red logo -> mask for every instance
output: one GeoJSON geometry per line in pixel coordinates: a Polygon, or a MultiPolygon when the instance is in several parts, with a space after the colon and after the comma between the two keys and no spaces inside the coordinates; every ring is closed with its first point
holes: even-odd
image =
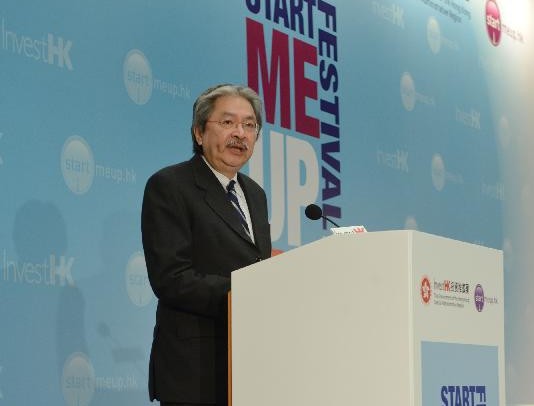
{"type": "Polygon", "coordinates": [[[486,26],[488,35],[491,42],[495,46],[499,45],[501,37],[502,30],[501,29],[501,20],[500,11],[497,4],[496,0],[487,0],[486,5],[486,26]]]}
{"type": "Polygon", "coordinates": [[[423,276],[423,277],[421,281],[420,292],[422,300],[424,304],[429,304],[430,302],[432,290],[429,278],[427,276],[423,276]]]}

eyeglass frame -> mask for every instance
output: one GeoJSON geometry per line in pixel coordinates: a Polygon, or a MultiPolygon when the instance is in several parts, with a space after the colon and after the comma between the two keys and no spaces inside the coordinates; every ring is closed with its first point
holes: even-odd
{"type": "Polygon", "coordinates": [[[220,125],[223,129],[229,130],[234,128],[238,128],[240,124],[246,134],[248,131],[249,133],[253,133],[257,135],[259,134],[259,124],[253,120],[247,121],[235,121],[231,119],[226,118],[228,119],[214,120],[207,120],[204,122],[209,123],[216,123],[220,125]],[[246,123],[254,123],[254,128],[255,128],[253,132],[251,131],[249,132],[245,126],[243,125],[246,123]]]}

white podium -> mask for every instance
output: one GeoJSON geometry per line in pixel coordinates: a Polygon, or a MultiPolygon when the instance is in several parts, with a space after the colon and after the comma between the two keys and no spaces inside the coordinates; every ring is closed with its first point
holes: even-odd
{"type": "Polygon", "coordinates": [[[503,267],[501,251],[414,231],[389,231],[347,235],[333,235],[232,273],[232,406],[434,405],[455,406],[505,405],[503,306],[503,267]]]}

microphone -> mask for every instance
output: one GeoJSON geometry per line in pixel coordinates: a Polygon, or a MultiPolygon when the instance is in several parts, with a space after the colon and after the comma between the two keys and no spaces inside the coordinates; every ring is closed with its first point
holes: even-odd
{"type": "Polygon", "coordinates": [[[322,218],[337,227],[341,227],[329,218],[325,216],[323,216],[322,209],[318,206],[314,204],[309,204],[305,209],[305,214],[309,219],[313,220],[317,220],[321,218],[322,218]]]}

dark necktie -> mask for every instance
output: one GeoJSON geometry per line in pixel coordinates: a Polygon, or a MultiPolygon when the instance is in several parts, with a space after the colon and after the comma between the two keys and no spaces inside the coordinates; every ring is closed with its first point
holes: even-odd
{"type": "Polygon", "coordinates": [[[227,192],[227,197],[234,207],[239,217],[241,223],[248,235],[250,236],[250,231],[246,219],[246,217],[239,203],[237,195],[235,189],[235,181],[231,180],[226,188],[227,192]]]}

